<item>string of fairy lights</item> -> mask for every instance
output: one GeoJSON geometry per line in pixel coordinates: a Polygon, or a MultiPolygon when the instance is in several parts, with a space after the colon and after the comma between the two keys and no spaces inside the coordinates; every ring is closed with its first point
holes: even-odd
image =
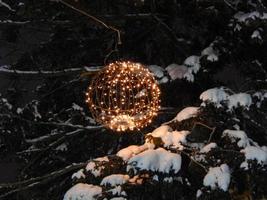
{"type": "Polygon", "coordinates": [[[160,90],[155,79],[148,69],[139,63],[128,62],[115,62],[108,65],[95,76],[90,85],[86,94],[87,96],[86,102],[88,103],[91,112],[96,121],[111,129],[119,132],[129,130],[140,129],[148,125],[156,115],[160,107],[160,90]]]}

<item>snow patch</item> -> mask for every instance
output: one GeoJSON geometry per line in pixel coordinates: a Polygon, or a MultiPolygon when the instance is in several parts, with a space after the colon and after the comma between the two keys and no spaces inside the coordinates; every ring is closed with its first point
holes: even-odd
{"type": "Polygon", "coordinates": [[[200,153],[208,153],[210,151],[212,151],[210,150],[217,147],[217,144],[215,143],[210,143],[206,145],[200,150],[200,153]]]}
{"type": "Polygon", "coordinates": [[[203,106],[207,105],[204,103],[207,102],[214,103],[217,108],[222,106],[222,103],[225,103],[230,111],[234,108],[241,106],[247,109],[249,109],[249,108],[252,103],[252,98],[250,94],[244,93],[239,93],[230,95],[225,91],[228,89],[224,88],[213,88],[205,91],[200,95],[200,98],[203,102],[202,106],[203,106]]]}
{"type": "Polygon", "coordinates": [[[231,142],[236,142],[238,140],[237,144],[239,148],[240,147],[244,147],[249,146],[249,139],[244,131],[238,130],[229,130],[227,129],[223,131],[222,137],[224,137],[228,136],[231,140],[231,142]]]}
{"type": "Polygon", "coordinates": [[[204,178],[203,183],[204,186],[209,186],[213,189],[216,189],[217,187],[223,190],[223,191],[227,191],[229,186],[230,180],[230,172],[229,168],[227,164],[223,164],[218,167],[211,167],[208,172],[204,178]]]}
{"type": "Polygon", "coordinates": [[[254,20],[258,18],[258,19],[262,19],[266,20],[267,18],[267,13],[262,13],[261,15],[258,11],[254,11],[249,13],[239,12],[234,15],[234,18],[239,22],[243,22],[243,23],[249,20],[254,20]]]}
{"type": "Polygon", "coordinates": [[[213,89],[209,89],[205,91],[200,95],[200,99],[204,102],[210,102],[215,104],[217,108],[222,106],[221,103],[222,102],[227,100],[229,95],[227,94],[223,88],[211,88],[213,89]]]}
{"type": "Polygon", "coordinates": [[[127,181],[128,183],[129,177],[128,175],[118,174],[114,174],[109,176],[108,176],[103,179],[100,184],[101,185],[108,186],[106,185],[112,186],[121,185],[126,183],[127,181]]]}
{"type": "Polygon", "coordinates": [[[214,50],[212,46],[210,46],[206,48],[201,52],[201,56],[207,56],[207,60],[211,61],[212,62],[218,61],[218,55],[217,55],[218,53],[214,50]]]}
{"type": "Polygon", "coordinates": [[[157,65],[149,65],[148,67],[149,69],[155,77],[160,78],[162,78],[164,75],[164,69],[161,67],[157,65]]]}
{"type": "Polygon", "coordinates": [[[97,166],[96,162],[109,162],[109,160],[107,156],[103,157],[97,158],[92,161],[90,161],[87,165],[85,169],[91,173],[96,177],[99,177],[101,175],[101,171],[105,168],[102,166],[97,166]]]}
{"type": "Polygon", "coordinates": [[[246,108],[249,108],[252,103],[252,99],[250,95],[245,93],[237,93],[239,94],[234,94],[228,97],[228,108],[231,109],[239,107],[237,106],[242,106],[246,108]]]}
{"type": "Polygon", "coordinates": [[[185,65],[181,65],[175,64],[174,63],[169,65],[166,68],[166,70],[170,76],[172,80],[180,79],[184,78],[185,75],[188,71],[188,67],[184,66],[185,65]]]}
{"type": "Polygon", "coordinates": [[[128,200],[126,198],[122,197],[115,197],[113,198],[109,199],[111,200],[128,200]]]}
{"type": "Polygon", "coordinates": [[[246,160],[256,160],[258,164],[267,164],[267,148],[263,146],[264,147],[247,146],[246,148],[241,150],[240,152],[244,153],[245,155],[246,160]]]}
{"type": "Polygon", "coordinates": [[[262,40],[262,38],[259,30],[256,30],[252,33],[251,38],[253,39],[257,39],[262,40]]]}
{"type": "Polygon", "coordinates": [[[63,143],[57,147],[56,146],[56,150],[61,151],[67,151],[68,149],[67,144],[65,143],[63,143]]]}
{"type": "Polygon", "coordinates": [[[196,197],[197,198],[198,198],[202,195],[202,191],[201,190],[197,190],[196,197]]]}
{"type": "Polygon", "coordinates": [[[172,183],[173,182],[173,178],[171,177],[165,177],[163,180],[163,182],[172,183]]]}
{"type": "Polygon", "coordinates": [[[81,183],[78,183],[68,190],[64,196],[64,199],[62,200],[94,200],[98,198],[96,197],[102,193],[102,188],[98,186],[81,183]]]}
{"type": "Polygon", "coordinates": [[[18,107],[16,111],[17,114],[22,114],[23,113],[23,109],[18,107]]]}
{"type": "Polygon", "coordinates": [[[83,108],[80,106],[74,103],[72,105],[73,110],[82,111],[83,111],[83,108]]]}
{"type": "Polygon", "coordinates": [[[107,191],[107,192],[111,192],[113,196],[114,195],[120,195],[127,196],[126,192],[122,190],[122,187],[121,186],[117,186],[113,188],[107,191]]]}
{"type": "Polygon", "coordinates": [[[199,70],[201,66],[200,63],[200,57],[198,56],[192,55],[185,59],[184,64],[184,65],[189,66],[189,71],[192,73],[197,73],[199,70]]]}
{"type": "Polygon", "coordinates": [[[134,156],[150,148],[152,148],[152,146],[148,144],[145,144],[140,146],[134,145],[132,145],[120,150],[116,155],[120,157],[125,161],[127,161],[134,156]]]}
{"type": "MultiPolygon", "coordinates": [[[[182,144],[185,144],[186,142],[186,136],[191,132],[187,131],[172,131],[170,127],[166,125],[163,125],[156,129],[151,133],[147,134],[150,135],[153,137],[156,137],[161,138],[162,142],[164,143],[164,147],[168,147],[172,146],[182,150],[183,148],[182,144]]],[[[149,142],[148,140],[147,142],[149,142]]]]}
{"type": "MultiPolygon", "coordinates": [[[[172,80],[178,79],[182,79],[183,78],[190,82],[193,82],[194,80],[194,74],[195,74],[199,71],[201,67],[200,62],[200,56],[193,55],[188,57],[184,60],[184,61],[182,65],[179,65],[174,63],[167,66],[166,70],[170,76],[172,80]]],[[[209,59],[214,60],[212,59],[217,59],[213,56],[215,55],[210,55],[209,59]]]]}
{"type": "Polygon", "coordinates": [[[141,153],[131,158],[128,162],[127,171],[131,170],[129,169],[134,169],[135,173],[138,170],[147,170],[157,172],[169,173],[172,170],[176,173],[180,170],[181,166],[181,161],[182,163],[181,156],[177,154],[169,152],[162,148],[159,148],[155,150],[148,150],[141,153]]]}
{"type": "Polygon", "coordinates": [[[75,173],[71,176],[72,179],[76,179],[74,178],[78,179],[85,178],[86,177],[84,173],[84,169],[81,169],[75,173]]]}
{"type": "Polygon", "coordinates": [[[179,112],[175,118],[173,119],[176,121],[180,122],[184,120],[186,120],[190,118],[196,117],[198,115],[199,111],[199,107],[187,107],[185,108],[179,112]]]}
{"type": "Polygon", "coordinates": [[[5,106],[10,110],[11,110],[13,106],[10,104],[6,98],[3,98],[1,99],[5,106]]]}

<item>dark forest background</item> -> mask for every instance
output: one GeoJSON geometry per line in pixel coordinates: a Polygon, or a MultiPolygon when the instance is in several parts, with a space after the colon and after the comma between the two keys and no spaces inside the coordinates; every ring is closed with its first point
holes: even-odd
{"type": "MultiPolygon", "coordinates": [[[[138,144],[145,140],[143,133],[150,131],[161,123],[174,117],[177,111],[186,106],[200,105],[199,94],[212,87],[223,86],[230,88],[235,93],[241,92],[267,90],[267,2],[262,0],[100,0],[91,1],[83,0],[72,1],[42,0],[7,0],[0,2],[0,89],[1,96],[0,107],[1,112],[0,125],[1,130],[0,143],[0,183],[15,182],[45,175],[69,165],[86,161],[95,157],[116,153],[120,149],[131,144],[138,144]],[[162,92],[162,106],[170,109],[161,112],[152,125],[141,132],[121,135],[111,134],[108,130],[100,128],[93,121],[84,100],[86,90],[94,73],[90,70],[116,60],[129,60],[149,65],[157,65],[165,68],[173,63],[180,64],[191,55],[200,55],[203,50],[211,45],[218,56],[217,62],[211,62],[205,55],[200,58],[201,69],[195,76],[194,83],[183,79],[178,79],[171,81],[169,75],[165,72],[170,81],[160,85],[162,92]],[[109,28],[100,23],[66,5],[66,3],[97,18],[106,24],[109,28]],[[74,125],[91,126],[96,128],[89,129],[77,127],[74,125]],[[235,17],[248,13],[245,20],[235,17]],[[120,31],[120,39],[117,32],[109,27],[114,27],[120,31]],[[252,37],[256,29],[260,36],[252,37]],[[256,11],[258,16],[248,15],[256,11]],[[72,125],[61,125],[67,121],[72,125]]],[[[61,199],[65,192],[71,185],[70,174],[81,166],[76,166],[61,176],[41,180],[42,184],[34,187],[23,188],[26,184],[10,185],[0,188],[0,197],[11,199],[61,199]],[[7,192],[11,191],[18,190],[5,196],[7,192]]],[[[266,143],[266,107],[263,107],[264,117],[255,116],[261,127],[248,127],[265,135],[260,137],[254,136],[265,145],[266,143]]]]}

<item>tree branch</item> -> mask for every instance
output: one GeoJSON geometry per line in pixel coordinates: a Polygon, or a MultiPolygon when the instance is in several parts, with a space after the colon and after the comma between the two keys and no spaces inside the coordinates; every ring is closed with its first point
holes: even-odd
{"type": "Polygon", "coordinates": [[[121,41],[120,30],[112,26],[108,25],[104,22],[94,16],[91,15],[86,12],[79,9],[68,3],[63,0],[59,0],[59,2],[72,9],[88,17],[94,21],[95,21],[100,24],[106,28],[116,32],[117,33],[117,37],[118,41],[117,42],[119,45],[123,43],[121,41]]]}

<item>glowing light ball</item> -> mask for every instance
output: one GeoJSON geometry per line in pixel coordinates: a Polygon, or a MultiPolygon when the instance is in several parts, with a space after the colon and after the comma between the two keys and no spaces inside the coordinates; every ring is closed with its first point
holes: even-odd
{"type": "Polygon", "coordinates": [[[160,106],[160,90],[152,74],[142,65],[138,63],[128,62],[116,62],[108,65],[96,75],[88,89],[87,96],[87,101],[91,112],[96,121],[113,130],[120,131],[139,129],[144,127],[151,123],[153,117],[156,116],[160,106]]]}

